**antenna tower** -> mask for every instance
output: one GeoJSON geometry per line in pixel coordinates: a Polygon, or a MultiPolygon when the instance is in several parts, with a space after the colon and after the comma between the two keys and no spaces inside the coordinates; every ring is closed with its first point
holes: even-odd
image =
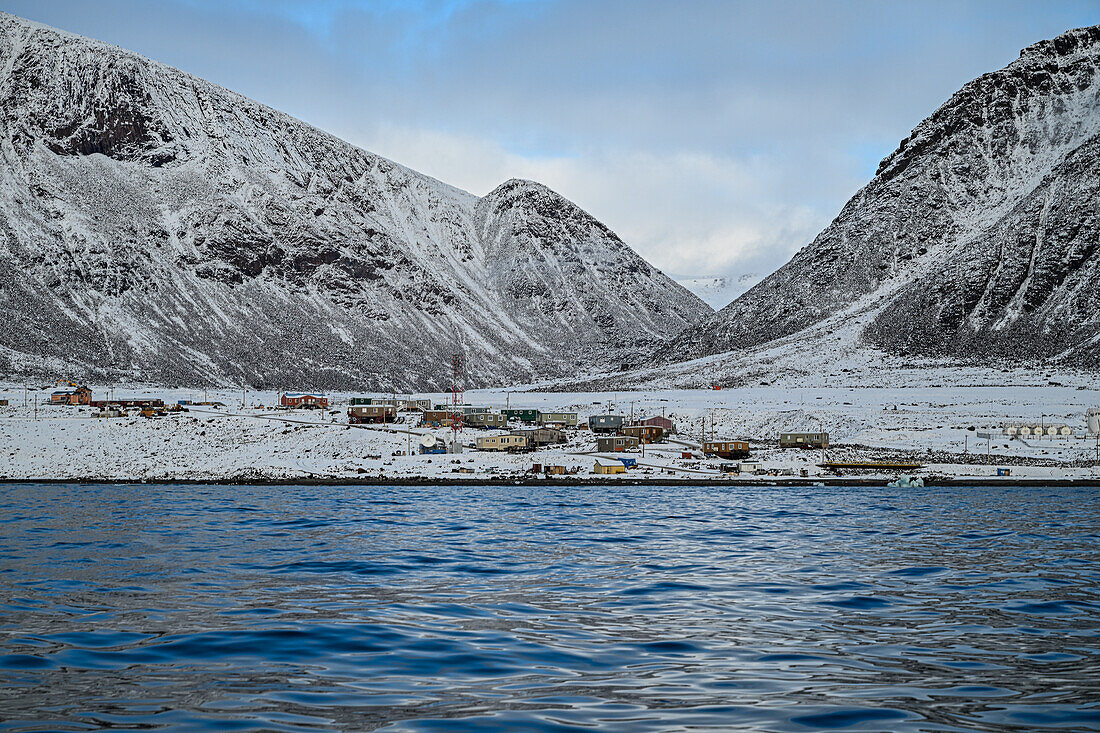
{"type": "Polygon", "coordinates": [[[452,434],[452,440],[457,442],[459,433],[462,429],[462,422],[463,414],[461,406],[463,402],[463,392],[460,382],[460,377],[464,360],[462,356],[455,353],[452,357],[452,388],[451,386],[452,420],[451,426],[452,434]]]}

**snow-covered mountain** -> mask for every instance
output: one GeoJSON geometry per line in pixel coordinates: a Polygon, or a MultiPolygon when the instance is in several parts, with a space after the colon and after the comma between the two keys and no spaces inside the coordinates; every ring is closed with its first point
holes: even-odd
{"type": "Polygon", "coordinates": [[[859,325],[861,343],[893,354],[961,358],[980,362],[1056,360],[1070,366],[1100,367],[1100,26],[1074,30],[1024,49],[1013,64],[968,83],[911,133],[880,165],[876,177],[847,203],[834,222],[787,264],[700,325],[686,330],[661,350],[663,360],[678,361],[755,347],[797,333],[826,350],[833,335],[859,325]]]}
{"type": "Polygon", "coordinates": [[[116,47],[0,13],[0,372],[183,384],[248,382],[278,388],[425,388],[449,383],[452,352],[465,353],[468,385],[504,383],[618,363],[655,339],[667,338],[713,312],[704,303],[643,260],[604,225],[559,195],[536,183],[512,179],[482,199],[375,155],[234,93],[116,47]]]}

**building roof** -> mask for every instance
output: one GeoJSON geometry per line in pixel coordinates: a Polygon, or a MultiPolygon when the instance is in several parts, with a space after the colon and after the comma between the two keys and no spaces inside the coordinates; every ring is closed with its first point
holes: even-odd
{"type": "Polygon", "coordinates": [[[290,393],[288,392],[283,395],[288,398],[298,398],[311,397],[319,399],[325,398],[319,393],[290,393]]]}

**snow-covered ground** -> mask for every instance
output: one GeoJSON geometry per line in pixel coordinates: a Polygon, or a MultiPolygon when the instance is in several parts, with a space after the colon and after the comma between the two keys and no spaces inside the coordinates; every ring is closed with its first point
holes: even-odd
{"type": "MultiPolygon", "coordinates": [[[[823,429],[831,434],[830,460],[913,458],[926,465],[918,474],[991,477],[998,467],[1011,467],[1013,478],[1099,477],[1097,436],[1086,436],[1085,409],[1100,404],[1100,387],[1095,383],[973,385],[964,380],[950,386],[922,383],[918,386],[757,386],[717,390],[669,390],[609,392],[533,392],[499,389],[466,392],[467,404],[577,411],[582,417],[609,411],[640,417],[664,414],[674,420],[679,431],[672,443],[647,446],[644,453],[626,453],[640,464],[617,479],[724,478],[717,460],[681,457],[703,437],[749,439],[754,457],[765,469],[821,477],[820,452],[778,449],[779,431],[823,429]],[[1016,423],[1069,425],[1076,435],[1061,439],[1007,439],[1000,434],[1003,425],[1016,423]]],[[[562,465],[587,477],[595,461],[595,437],[586,430],[572,431],[568,445],[516,455],[467,450],[459,455],[398,455],[416,449],[422,433],[446,437],[450,431],[418,427],[415,412],[394,426],[347,426],[347,394],[334,394],[330,411],[264,409],[278,400],[275,392],[245,394],[238,392],[211,392],[207,398],[226,403],[225,408],[199,407],[165,417],[94,419],[90,408],[44,406],[50,389],[24,392],[23,385],[0,386],[0,433],[0,479],[48,479],[190,480],[331,478],[394,479],[512,478],[524,474],[533,464],[562,465]]],[[[200,391],[115,387],[114,397],[160,397],[167,402],[204,399],[200,391]]],[[[468,446],[486,432],[467,428],[460,437],[468,446]]],[[[96,399],[105,397],[105,389],[93,387],[96,399]]]]}

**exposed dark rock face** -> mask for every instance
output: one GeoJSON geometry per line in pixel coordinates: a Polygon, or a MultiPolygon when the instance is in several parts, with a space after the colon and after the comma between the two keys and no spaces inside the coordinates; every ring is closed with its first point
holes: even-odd
{"type": "Polygon", "coordinates": [[[483,200],[376,156],[224,89],[117,48],[0,13],[0,355],[11,371],[185,384],[238,382],[286,388],[427,388],[447,385],[452,351],[468,355],[468,385],[505,383],[561,374],[620,360],[650,340],[666,338],[712,312],[706,305],[649,265],[591,216],[538,184],[510,180],[483,200]]]}
{"type": "Polygon", "coordinates": [[[1026,48],[1012,65],[970,82],[906,138],[880,165],[876,177],[849,201],[829,227],[782,268],[697,327],[689,328],[660,351],[665,360],[680,360],[754,346],[788,335],[835,315],[843,328],[845,312],[878,310],[862,335],[866,342],[891,352],[978,359],[1060,360],[1073,365],[1100,368],[1100,257],[1098,251],[1100,144],[1100,26],[1076,30],[1026,48]]]}

